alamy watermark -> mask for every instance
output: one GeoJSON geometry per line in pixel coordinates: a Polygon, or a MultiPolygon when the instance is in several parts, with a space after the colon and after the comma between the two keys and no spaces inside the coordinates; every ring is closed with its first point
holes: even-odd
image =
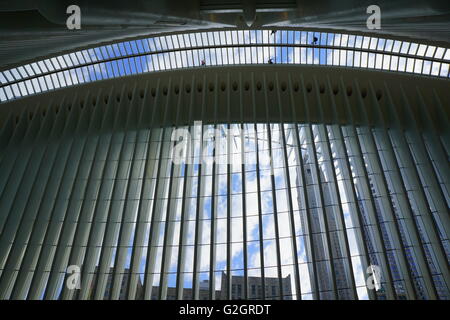
{"type": "Polygon", "coordinates": [[[67,267],[66,273],[69,274],[66,281],[66,286],[69,290],[80,289],[81,287],[81,280],[80,273],[81,271],[79,266],[77,265],[71,265],[67,267]]]}
{"type": "Polygon", "coordinates": [[[366,25],[369,30],[380,29],[381,29],[381,10],[379,6],[377,5],[370,5],[369,7],[368,5],[366,12],[368,14],[372,14],[367,18],[366,22],[366,25]]]}
{"type": "Polygon", "coordinates": [[[77,5],[71,5],[67,7],[66,12],[66,13],[71,15],[66,19],[66,25],[69,30],[73,30],[74,29],[78,30],[81,29],[81,10],[79,6],[77,5]]]}
{"type": "MultiPolygon", "coordinates": [[[[258,162],[254,152],[242,152],[245,144],[248,149],[250,144],[255,144],[261,141],[267,141],[262,137],[260,137],[261,133],[255,130],[249,129],[244,131],[234,126],[231,128],[214,128],[210,127],[203,130],[202,121],[195,121],[192,134],[187,128],[178,128],[172,131],[171,138],[172,145],[170,150],[173,163],[177,165],[186,164],[210,164],[214,163],[218,164],[247,165],[254,165],[258,163],[262,166],[272,167],[272,158],[267,154],[259,157],[258,162]],[[192,156],[194,150],[196,150],[196,156],[192,156]]],[[[271,143],[278,143],[274,141],[271,143]]]]}
{"type": "Polygon", "coordinates": [[[371,265],[367,267],[366,272],[370,275],[366,280],[366,285],[368,289],[377,291],[380,290],[381,286],[381,271],[379,266],[377,265],[371,265]]]}

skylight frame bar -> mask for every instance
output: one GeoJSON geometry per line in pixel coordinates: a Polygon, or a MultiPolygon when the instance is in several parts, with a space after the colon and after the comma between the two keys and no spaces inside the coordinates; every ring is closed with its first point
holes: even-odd
{"type": "Polygon", "coordinates": [[[266,285],[265,278],[265,267],[264,248],[263,225],[262,203],[261,190],[260,168],[260,164],[259,155],[260,154],[258,140],[257,120],[256,103],[255,91],[256,85],[255,86],[254,72],[251,73],[252,91],[253,120],[253,126],[255,134],[255,145],[256,167],[257,194],[258,208],[259,246],[260,267],[261,281],[262,290],[260,299],[265,300],[266,298],[265,289],[266,285]]]}
{"type": "MultiPolygon", "coordinates": [[[[178,259],[176,275],[176,290],[175,295],[178,300],[183,300],[184,282],[184,274],[186,259],[186,254],[188,231],[190,197],[192,193],[193,183],[194,157],[195,159],[195,141],[197,132],[197,128],[192,125],[192,110],[194,102],[194,95],[191,94],[189,101],[189,111],[188,130],[189,134],[194,134],[194,139],[188,142],[188,148],[184,165],[184,169],[183,190],[181,203],[180,234],[178,248],[178,259]]],[[[193,74],[191,84],[191,89],[195,88],[195,77],[193,74]]]]}
{"type": "MultiPolygon", "coordinates": [[[[15,261],[19,263],[18,274],[11,289],[10,298],[15,299],[25,299],[30,288],[31,279],[28,275],[28,271],[33,269],[36,270],[36,256],[36,250],[36,246],[31,245],[26,247],[22,252],[23,256],[20,262],[15,261]],[[33,255],[30,261],[30,255],[33,255]]],[[[36,213],[36,217],[42,217],[40,219],[35,219],[33,225],[33,229],[29,238],[29,243],[42,247],[42,240],[44,236],[44,224],[45,220],[49,219],[50,210],[40,210],[40,207],[36,213]],[[36,233],[40,239],[40,241],[36,241],[36,233]],[[40,215],[47,214],[46,219],[40,215]]],[[[65,135],[70,130],[67,125],[63,128],[59,128],[60,132],[55,131],[54,135],[65,135]]],[[[44,196],[48,195],[50,193],[49,189],[50,181],[47,181],[45,188],[46,192],[44,196]]],[[[2,278],[8,277],[7,273],[8,269],[6,267],[2,274],[1,273],[2,278]]],[[[53,183],[57,183],[55,176],[49,176],[53,183]]],[[[77,119],[72,118],[77,116],[72,114],[72,116],[68,121],[76,121],[77,119]]],[[[59,167],[60,172],[63,170],[64,164],[59,167]]],[[[1,293],[7,293],[7,290],[2,290],[1,293]]],[[[56,160],[53,160],[52,165],[56,163],[56,160]]],[[[26,138],[28,130],[24,133],[26,138]]],[[[37,118],[38,117],[33,117],[32,121],[37,118]]],[[[60,102],[64,104],[64,99],[60,102]]],[[[22,119],[27,120],[26,118],[22,117],[22,119]]],[[[74,97],[72,101],[76,101],[74,97]]],[[[7,259],[11,259],[10,255],[7,259]]],[[[66,144],[63,148],[68,146],[66,144]]],[[[26,117],[28,116],[21,113],[26,117]]]]}
{"type": "MultiPolygon", "coordinates": [[[[138,273],[142,259],[142,254],[143,254],[147,228],[152,218],[150,208],[150,200],[145,199],[140,199],[137,213],[136,226],[133,242],[133,249],[130,262],[130,276],[126,290],[127,290],[127,299],[135,299],[137,292],[137,286],[140,280],[140,273],[138,273]],[[146,208],[146,203],[148,203],[148,208],[146,208]]],[[[158,172],[154,169],[159,167],[159,163],[157,155],[160,155],[163,137],[162,136],[161,141],[154,142],[152,139],[155,134],[155,119],[156,111],[159,107],[159,101],[161,97],[160,90],[160,79],[158,79],[156,84],[155,97],[152,106],[148,140],[148,146],[146,154],[145,167],[144,174],[140,194],[149,194],[158,180],[158,172]]],[[[153,201],[155,200],[155,196],[153,195],[153,201]]]]}
{"type": "MultiPolygon", "coordinates": [[[[295,262],[293,266],[294,272],[295,293],[297,300],[301,300],[300,272],[298,267],[298,263],[299,259],[298,256],[297,241],[294,214],[292,195],[291,180],[289,170],[289,165],[287,152],[286,145],[286,139],[285,126],[283,112],[283,108],[281,100],[279,80],[278,78],[278,74],[276,74],[276,83],[278,103],[278,109],[280,120],[281,135],[283,153],[284,167],[284,174],[286,185],[286,192],[288,201],[288,205],[289,219],[291,227],[291,235],[290,235],[292,242],[292,253],[291,251],[292,260],[295,262]]],[[[289,78],[289,90],[291,98],[293,93],[291,79],[289,78]]],[[[280,293],[283,295],[283,292],[280,293]]]]}
{"type": "MultiPolygon", "coordinates": [[[[432,165],[429,153],[426,148],[423,136],[420,131],[418,122],[416,116],[409,115],[408,118],[413,124],[413,131],[408,131],[405,136],[407,145],[409,148],[413,162],[415,171],[420,172],[419,176],[419,180],[422,186],[421,190],[425,196],[424,200],[428,203],[428,209],[433,203],[435,214],[431,209],[428,218],[432,219],[434,229],[434,233],[429,231],[434,236],[438,236],[439,250],[433,251],[439,264],[439,268],[446,284],[448,290],[450,287],[450,273],[448,268],[445,268],[445,252],[440,235],[441,233],[437,220],[443,227],[445,235],[450,229],[449,220],[447,215],[444,214],[448,211],[446,198],[440,186],[438,177],[436,172],[432,165]],[[425,192],[425,187],[436,192],[433,192],[434,197],[428,197],[425,192]],[[415,144],[408,145],[408,139],[413,140],[415,144]]],[[[402,88],[402,100],[410,113],[413,109],[410,100],[406,95],[402,88]]],[[[425,108],[421,100],[421,107],[425,108]]],[[[419,94],[420,99],[424,99],[419,94]]]]}
{"type": "Polygon", "coordinates": [[[375,201],[369,185],[369,178],[363,157],[361,145],[356,130],[355,117],[350,104],[346,95],[344,95],[344,106],[345,112],[350,119],[350,123],[343,128],[345,145],[349,150],[347,159],[354,158],[354,169],[352,172],[352,176],[355,171],[356,176],[354,179],[359,180],[362,186],[360,190],[363,195],[363,201],[368,202],[369,206],[369,210],[366,214],[370,220],[362,226],[367,227],[374,226],[374,232],[376,247],[373,253],[374,254],[382,259],[382,274],[387,278],[384,283],[385,283],[387,287],[386,294],[388,299],[397,299],[397,295],[395,290],[391,268],[387,255],[387,251],[384,238],[383,239],[375,205],[375,201]]]}
{"type": "MultiPolygon", "coordinates": [[[[197,186],[195,204],[196,202],[195,213],[194,239],[193,262],[192,289],[192,300],[199,300],[199,292],[200,280],[199,282],[201,267],[201,234],[203,222],[199,217],[203,217],[204,199],[205,191],[206,165],[203,158],[203,152],[202,152],[204,143],[203,139],[200,139],[200,150],[197,178],[197,186]]],[[[201,96],[202,114],[205,109],[206,101],[206,76],[204,75],[202,80],[202,88],[203,88],[201,96]]],[[[202,134],[203,132],[203,124],[202,126],[202,134]]],[[[193,87],[192,90],[196,90],[193,87]]]]}
{"type": "MultiPolygon", "coordinates": [[[[89,278],[81,287],[80,295],[84,299],[104,299],[104,285],[111,269],[111,252],[113,249],[112,243],[111,226],[115,226],[112,220],[115,215],[111,212],[118,209],[114,205],[114,199],[117,199],[118,176],[127,175],[123,171],[126,143],[126,137],[119,134],[112,138],[110,141],[112,149],[116,148],[116,155],[117,167],[114,167],[114,160],[110,159],[106,165],[112,166],[104,171],[103,182],[100,187],[99,196],[103,190],[103,195],[98,197],[96,203],[95,217],[92,223],[100,225],[100,230],[93,228],[89,231],[89,236],[88,245],[86,249],[86,254],[89,258],[87,262],[88,266],[82,265],[83,275],[81,279],[87,279],[87,273],[89,273],[89,278]],[[104,210],[98,206],[102,201],[105,205],[104,210]]],[[[120,119],[118,125],[126,131],[131,126],[132,118],[130,108],[125,111],[118,108],[117,115],[120,119]]]]}
{"type": "Polygon", "coordinates": [[[239,73],[239,86],[241,89],[239,93],[239,98],[240,126],[240,134],[239,138],[241,143],[241,171],[242,193],[241,197],[242,203],[243,244],[243,257],[244,279],[244,299],[249,301],[248,274],[248,246],[247,237],[248,239],[247,230],[247,216],[246,181],[246,174],[245,141],[244,132],[245,128],[244,119],[244,107],[242,77],[242,73],[239,73]]]}
{"type": "MultiPolygon", "coordinates": [[[[371,122],[366,111],[367,104],[363,101],[358,82],[356,84],[356,89],[358,100],[359,109],[362,114],[363,122],[365,126],[360,127],[356,137],[359,141],[359,144],[365,146],[362,150],[362,156],[367,158],[362,160],[366,164],[365,172],[367,172],[369,179],[368,181],[376,187],[376,196],[379,206],[378,225],[384,224],[389,233],[388,237],[391,243],[391,248],[386,248],[386,252],[390,252],[396,257],[395,261],[397,266],[401,271],[401,275],[400,280],[393,279],[394,283],[398,281],[404,283],[406,287],[406,291],[408,298],[417,299],[417,294],[415,286],[413,286],[413,278],[407,258],[394,209],[392,204],[391,195],[388,189],[388,184],[384,173],[379,154],[373,134],[370,127],[371,122]]],[[[376,199],[372,188],[370,191],[374,199],[376,199]]]]}
{"type": "MultiPolygon", "coordinates": [[[[308,238],[308,244],[305,244],[305,247],[309,247],[310,255],[307,252],[307,260],[309,260],[313,270],[309,270],[309,276],[311,277],[312,272],[311,294],[315,300],[320,300],[320,289],[318,281],[318,275],[313,237],[311,223],[311,218],[309,213],[310,207],[309,197],[306,186],[305,169],[300,137],[299,132],[301,128],[298,119],[293,95],[291,93],[290,97],[290,101],[292,116],[294,120],[295,130],[294,129],[295,152],[297,160],[297,165],[300,170],[300,174],[301,182],[298,188],[302,190],[304,201],[305,199],[305,209],[307,234],[304,236],[308,238]]],[[[302,92],[303,99],[306,99],[305,92],[306,90],[304,80],[302,75],[300,75],[301,92],[302,92]]],[[[299,208],[299,215],[303,214],[301,208],[299,208]]],[[[292,83],[292,78],[289,74],[289,82],[292,83]]]]}
{"type": "MultiPolygon", "coordinates": [[[[159,158],[156,178],[154,191],[154,195],[152,207],[151,221],[148,240],[145,267],[144,286],[144,299],[152,299],[153,284],[157,257],[157,246],[160,235],[160,226],[163,222],[160,217],[162,212],[160,211],[162,201],[164,201],[164,186],[161,186],[161,180],[170,177],[166,177],[168,161],[164,155],[170,154],[170,143],[165,140],[166,134],[166,128],[160,124],[158,127],[162,130],[160,144],[159,158]]],[[[155,104],[155,108],[163,108],[163,123],[167,123],[170,95],[166,99],[164,107],[155,104]]],[[[168,92],[172,90],[172,78],[170,78],[167,88],[168,92]]]]}
{"type": "MultiPolygon", "coordinates": [[[[58,155],[61,157],[58,168],[61,172],[61,176],[58,175],[52,176],[52,181],[46,183],[51,185],[52,189],[46,189],[46,196],[51,197],[53,195],[57,200],[48,208],[47,219],[44,218],[42,223],[34,230],[42,242],[38,243],[42,250],[35,250],[31,252],[29,257],[34,259],[28,260],[30,268],[28,270],[34,270],[32,277],[26,282],[30,283],[28,292],[19,292],[26,295],[22,298],[33,299],[40,299],[45,298],[44,294],[48,283],[45,274],[48,273],[47,268],[52,256],[52,243],[58,243],[57,239],[59,233],[58,228],[58,221],[64,221],[66,213],[59,205],[65,201],[56,197],[56,193],[62,192],[63,193],[70,189],[66,180],[63,184],[63,177],[71,174],[66,172],[71,168],[69,159],[75,151],[74,144],[74,138],[63,147],[67,153],[58,155]],[[46,226],[45,221],[51,221],[46,226]]],[[[87,113],[82,110],[78,112],[72,112],[68,117],[67,123],[62,132],[61,136],[69,136],[72,129],[79,133],[82,129],[81,125],[82,115],[87,113]]],[[[75,96],[70,99],[72,105],[77,105],[80,98],[75,96]]],[[[24,279],[26,276],[26,272],[24,272],[24,279]]],[[[65,98],[62,98],[63,105],[65,98]]],[[[86,97],[88,93],[83,94],[86,97]]],[[[53,267],[50,267],[50,273],[53,267]]]]}
{"type": "MultiPolygon", "coordinates": [[[[322,236],[320,241],[322,242],[328,258],[326,258],[322,261],[315,261],[318,262],[327,263],[329,268],[331,277],[330,290],[324,291],[319,289],[321,293],[331,291],[334,300],[338,300],[338,295],[336,278],[335,274],[334,257],[329,237],[329,230],[328,221],[326,217],[326,213],[322,182],[320,167],[317,156],[317,149],[315,143],[315,136],[311,122],[310,105],[307,98],[304,95],[305,110],[307,121],[304,126],[305,134],[305,143],[308,150],[307,152],[308,156],[312,156],[311,165],[313,167],[310,172],[314,171],[314,175],[311,175],[313,191],[319,201],[316,202],[317,208],[311,208],[317,210],[317,215],[320,216],[319,221],[323,221],[323,225],[319,223],[319,235],[323,235],[325,238],[325,244],[322,236]]],[[[314,79],[316,95],[320,93],[318,91],[317,80],[314,79]]]]}
{"type": "MultiPolygon", "coordinates": [[[[175,226],[175,220],[172,216],[176,215],[175,211],[177,208],[177,196],[179,192],[180,183],[178,178],[181,172],[182,166],[174,161],[175,153],[174,142],[170,141],[169,143],[172,150],[170,158],[170,173],[167,200],[167,206],[164,221],[165,221],[164,230],[162,254],[161,260],[158,296],[159,300],[167,300],[168,282],[168,276],[173,246],[169,244],[173,242],[173,238],[175,226]]],[[[176,103],[176,119],[174,125],[175,130],[179,129],[179,120],[183,94],[181,91],[178,96],[178,100],[176,103]]],[[[179,84],[182,89],[184,82],[182,77],[181,77],[179,84]]]]}
{"type": "MultiPolygon", "coordinates": [[[[66,207],[67,212],[64,217],[63,225],[57,240],[56,252],[51,262],[51,269],[44,295],[44,299],[56,300],[61,298],[65,287],[67,285],[66,272],[68,265],[70,254],[74,245],[77,226],[77,221],[82,221],[81,210],[77,210],[69,205],[78,200],[74,192],[70,192],[69,201],[66,207]],[[61,243],[67,245],[62,247],[61,243]]],[[[79,161],[74,157],[69,155],[70,162],[79,162],[76,170],[76,175],[71,190],[76,190],[81,187],[86,193],[88,180],[90,180],[91,171],[95,161],[86,161],[92,154],[92,149],[89,149],[89,145],[94,146],[94,152],[98,150],[99,140],[98,136],[93,139],[87,133],[83,138],[81,145],[82,150],[79,156],[79,161]],[[79,172],[85,172],[87,179],[77,179],[82,173],[79,172]],[[84,185],[84,188],[78,185],[79,184],[84,185]]],[[[98,107],[94,109],[94,117],[87,119],[90,115],[90,110],[83,107],[79,121],[82,126],[79,131],[90,133],[98,129],[100,121],[103,117],[102,113],[102,109],[98,107]]],[[[99,93],[92,99],[99,100],[99,93]]],[[[83,99],[88,100],[89,93],[83,99]]],[[[74,144],[81,143],[75,139],[74,144]]],[[[96,159],[97,155],[95,152],[93,158],[96,159]]],[[[83,196],[87,195],[84,192],[83,196]]]]}
{"type": "MultiPolygon", "coordinates": [[[[226,285],[227,299],[230,300],[232,299],[232,273],[231,275],[232,267],[232,234],[231,229],[232,223],[231,207],[232,203],[231,194],[232,187],[231,182],[232,167],[231,166],[231,134],[228,134],[228,138],[226,144],[227,148],[226,179],[227,192],[226,196],[227,206],[226,215],[227,219],[226,236],[226,243],[226,285]]],[[[230,130],[231,90],[230,91],[231,86],[230,73],[227,73],[227,88],[229,88],[226,93],[227,94],[226,105],[227,109],[226,126],[228,130],[230,130]]]]}
{"type": "MultiPolygon", "coordinates": [[[[345,187],[350,188],[350,192],[346,196],[348,203],[352,203],[352,205],[355,209],[355,212],[349,211],[352,215],[353,219],[352,223],[356,223],[353,227],[355,234],[357,240],[361,240],[362,246],[360,256],[362,260],[363,272],[367,270],[367,268],[371,263],[369,255],[369,250],[365,238],[370,237],[365,233],[364,224],[362,220],[362,215],[360,206],[358,202],[357,190],[352,172],[348,153],[346,145],[342,125],[337,120],[341,115],[335,105],[335,100],[332,100],[333,117],[336,122],[331,125],[331,131],[334,139],[339,143],[339,147],[335,146],[336,154],[340,148],[342,150],[342,154],[335,159],[332,155],[332,160],[337,162],[341,172],[343,184],[346,184],[345,187]]],[[[371,290],[367,290],[369,299],[373,300],[377,300],[377,295],[371,290]]],[[[344,80],[341,78],[339,82],[340,90],[345,91],[345,87],[344,80]]],[[[344,96],[346,103],[348,98],[344,96]]],[[[330,84],[328,86],[331,92],[330,84]]],[[[359,299],[359,295],[355,296],[359,299]]],[[[350,250],[349,253],[351,255],[350,250]]]]}
{"type": "MultiPolygon", "coordinates": [[[[22,198],[27,188],[26,186],[24,191],[24,185],[28,184],[29,192],[32,192],[41,182],[41,188],[46,188],[48,181],[33,181],[31,184],[26,182],[31,180],[33,175],[38,178],[40,171],[48,165],[52,166],[54,158],[52,164],[43,162],[46,158],[47,153],[52,151],[44,150],[39,150],[36,143],[39,139],[56,139],[58,135],[66,133],[63,127],[57,125],[48,117],[41,122],[40,115],[40,111],[33,116],[26,111],[22,111],[20,115],[23,121],[27,121],[27,126],[22,129],[22,136],[25,141],[18,145],[18,151],[7,157],[6,152],[2,162],[3,167],[5,167],[5,160],[11,159],[7,165],[8,171],[11,171],[18,167],[21,173],[19,178],[15,177],[8,173],[2,177],[3,187],[0,197],[2,201],[0,207],[5,214],[0,222],[0,247],[1,257],[0,266],[3,272],[0,274],[1,286],[0,297],[3,299],[15,299],[15,294],[14,289],[17,283],[17,278],[23,278],[25,275],[18,272],[17,267],[21,265],[23,260],[23,253],[30,250],[28,246],[21,250],[21,240],[25,242],[29,240],[23,229],[29,214],[26,207],[19,211],[17,207],[17,203],[24,203],[22,198]],[[32,144],[32,147],[27,150],[26,143],[32,144]],[[36,157],[33,167],[32,163],[33,155],[36,157]],[[13,276],[17,271],[16,277],[13,276]]],[[[3,151],[7,152],[11,151],[11,145],[3,151]]],[[[31,242],[30,247],[36,243],[31,242]]],[[[70,148],[67,143],[65,147],[70,148]]],[[[57,143],[58,148],[61,145],[57,143]]],[[[34,228],[31,228],[33,234],[34,228]]],[[[40,274],[43,276],[44,272],[40,274]]]]}
{"type": "MultiPolygon", "coordinates": [[[[413,194],[417,193],[421,196],[413,198],[420,200],[415,202],[419,210],[415,214],[413,210],[414,221],[419,229],[419,220],[421,221],[425,229],[424,232],[429,241],[428,243],[422,243],[426,240],[419,234],[422,245],[429,244],[436,250],[433,251],[440,270],[447,270],[446,267],[440,267],[443,266],[448,265],[444,248],[439,236],[439,231],[430,208],[426,195],[423,188],[412,188],[411,184],[405,179],[405,189],[412,189],[408,192],[413,194]],[[420,220],[417,217],[421,218],[420,220]]],[[[397,108],[394,104],[389,88],[386,86],[386,91],[388,103],[387,104],[394,118],[394,126],[395,130],[389,130],[389,136],[392,144],[396,143],[398,151],[402,156],[402,160],[407,163],[403,167],[408,173],[409,180],[414,181],[413,185],[421,186],[422,182],[419,171],[415,165],[414,157],[408,146],[408,142],[406,140],[406,136],[401,132],[404,132],[404,126],[400,120],[397,108]]],[[[405,93],[402,91],[402,98],[406,99],[405,93]]]]}
{"type": "MultiPolygon", "coordinates": [[[[214,160],[212,164],[212,181],[211,188],[212,186],[211,194],[212,198],[211,205],[211,212],[210,219],[211,223],[210,230],[210,249],[209,256],[210,260],[209,273],[209,299],[214,300],[216,299],[216,269],[215,271],[217,260],[217,219],[219,207],[219,196],[215,193],[219,193],[219,172],[216,161],[215,162],[217,149],[216,141],[214,141],[212,156],[214,160]]],[[[213,123],[214,133],[216,132],[218,119],[219,93],[218,86],[219,84],[218,75],[215,76],[215,87],[216,89],[214,95],[214,114],[213,123]]],[[[201,114],[203,120],[206,110],[206,103],[203,102],[201,114]]],[[[202,152],[202,148],[200,148],[200,153],[202,152]]],[[[202,139],[201,135],[198,139],[202,139]]],[[[217,139],[215,135],[213,139],[217,139]]]]}
{"type": "MultiPolygon", "coordinates": [[[[384,160],[395,168],[392,171],[395,176],[392,180],[396,183],[393,187],[401,189],[397,194],[394,190],[394,195],[401,206],[400,211],[401,215],[400,219],[404,219],[411,241],[411,247],[415,254],[415,260],[414,262],[418,267],[420,271],[418,276],[423,278],[425,283],[425,289],[427,292],[429,299],[436,299],[437,295],[436,289],[433,282],[431,269],[427,261],[425,251],[416,222],[415,222],[413,209],[409,200],[405,180],[401,174],[400,163],[398,158],[395,153],[391,139],[390,139],[388,130],[391,130],[386,122],[385,118],[381,112],[380,105],[373,97],[375,96],[373,85],[370,83],[370,88],[372,99],[377,106],[375,109],[376,115],[381,122],[382,126],[380,129],[383,142],[383,146],[385,146],[389,159],[384,160]],[[399,193],[404,197],[398,197],[399,193]]],[[[375,132],[373,136],[377,136],[375,132]]]]}
{"type": "MultiPolygon", "coordinates": [[[[266,115],[264,124],[266,128],[267,132],[268,148],[270,163],[270,174],[271,186],[272,202],[274,222],[276,251],[276,264],[279,287],[280,296],[274,298],[279,298],[279,300],[284,300],[283,291],[283,280],[281,268],[281,256],[279,238],[278,211],[277,201],[276,194],[276,189],[273,164],[272,160],[273,158],[272,138],[269,117],[269,111],[268,94],[267,90],[264,90],[265,112],[266,115]]],[[[266,75],[264,72],[263,77],[263,84],[264,88],[268,88],[267,83],[266,75]]]]}
{"type": "MultiPolygon", "coordinates": [[[[139,179],[141,176],[141,167],[145,166],[146,159],[143,156],[148,153],[147,148],[151,148],[148,142],[145,146],[142,140],[148,139],[150,134],[142,129],[142,123],[145,113],[145,102],[147,97],[148,87],[147,82],[143,97],[141,97],[141,101],[137,101],[136,98],[132,98],[133,108],[130,112],[136,112],[133,121],[138,129],[134,136],[134,148],[132,152],[131,161],[128,174],[128,181],[123,191],[124,197],[123,202],[123,206],[120,219],[118,230],[116,230],[113,236],[114,241],[112,245],[115,249],[113,269],[109,276],[111,280],[109,282],[109,287],[106,287],[106,294],[107,299],[114,300],[122,299],[122,294],[127,297],[128,284],[132,275],[131,264],[127,269],[126,264],[127,256],[130,250],[132,251],[136,248],[129,246],[133,225],[136,229],[137,217],[137,205],[132,204],[134,203],[133,195],[140,195],[137,190],[139,186],[139,179]],[[126,278],[128,283],[123,283],[126,278]],[[128,278],[124,277],[128,272],[128,278]]],[[[133,87],[133,97],[137,97],[137,88],[133,87]]],[[[123,143],[130,143],[126,139],[123,143]]],[[[142,176],[146,173],[142,171],[142,176]]]]}
{"type": "MultiPolygon", "coordinates": [[[[342,231],[343,239],[344,244],[339,243],[340,246],[345,248],[345,252],[342,252],[341,260],[346,260],[349,274],[349,288],[346,288],[352,291],[353,297],[356,301],[358,298],[358,294],[356,288],[355,269],[353,265],[347,232],[348,228],[345,222],[343,203],[341,196],[341,192],[338,185],[338,180],[334,164],[333,153],[329,136],[330,135],[330,131],[324,123],[325,121],[325,113],[323,100],[320,95],[316,94],[318,101],[319,111],[322,119],[322,123],[318,124],[319,128],[318,130],[319,134],[319,141],[325,148],[324,157],[327,156],[324,162],[331,172],[331,177],[328,179],[333,181],[332,182],[334,189],[334,193],[336,198],[337,206],[336,232],[342,231]],[[347,257],[344,257],[346,253],[347,257]]],[[[330,80],[327,76],[327,91],[329,99],[334,106],[333,110],[335,110],[335,104],[333,96],[333,91],[330,80]]],[[[335,112],[333,112],[334,121],[337,121],[335,112]]]]}

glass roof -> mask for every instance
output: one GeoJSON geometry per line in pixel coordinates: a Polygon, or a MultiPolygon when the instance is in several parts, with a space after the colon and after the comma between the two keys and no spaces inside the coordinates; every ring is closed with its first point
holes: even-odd
{"type": "Polygon", "coordinates": [[[450,49],[412,42],[367,36],[347,34],[289,30],[227,30],[164,35],[106,45],[74,52],[31,63],[0,72],[0,103],[30,95],[87,82],[149,72],[196,67],[250,64],[298,64],[339,66],[401,72],[437,77],[449,78],[450,49]]]}

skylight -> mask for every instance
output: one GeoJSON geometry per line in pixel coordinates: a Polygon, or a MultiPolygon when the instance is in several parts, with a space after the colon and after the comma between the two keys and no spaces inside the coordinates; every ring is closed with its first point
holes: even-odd
{"type": "Polygon", "coordinates": [[[287,30],[226,30],[205,32],[170,34],[106,45],[74,52],[38,61],[0,72],[0,101],[3,102],[30,95],[88,82],[150,72],[196,67],[251,64],[297,64],[338,66],[410,73],[436,77],[449,78],[450,49],[411,42],[358,35],[319,32],[287,30]]]}

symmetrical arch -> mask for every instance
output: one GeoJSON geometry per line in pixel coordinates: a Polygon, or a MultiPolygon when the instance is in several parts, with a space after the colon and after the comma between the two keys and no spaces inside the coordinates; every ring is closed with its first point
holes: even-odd
{"type": "Polygon", "coordinates": [[[0,293],[2,299],[359,299],[449,299],[450,223],[449,214],[449,109],[448,80],[389,72],[320,66],[264,65],[258,66],[236,66],[201,68],[142,74],[73,86],[4,103],[0,109],[0,293]],[[174,162],[174,146],[183,140],[174,138],[177,129],[186,129],[193,139],[182,163],[174,162]],[[80,266],[82,287],[74,290],[67,286],[69,265],[80,266]],[[367,288],[368,266],[379,268],[381,275],[379,291],[367,288]]]}
{"type": "Polygon", "coordinates": [[[338,66],[410,73],[428,76],[449,78],[450,49],[425,42],[416,42],[406,38],[389,39],[361,34],[351,34],[293,29],[275,29],[254,30],[218,30],[184,33],[172,33],[110,44],[55,56],[22,65],[0,72],[0,101],[5,102],[13,99],[69,86],[100,80],[157,71],[162,71],[203,66],[216,66],[258,64],[299,64],[333,66],[338,66]]]}

